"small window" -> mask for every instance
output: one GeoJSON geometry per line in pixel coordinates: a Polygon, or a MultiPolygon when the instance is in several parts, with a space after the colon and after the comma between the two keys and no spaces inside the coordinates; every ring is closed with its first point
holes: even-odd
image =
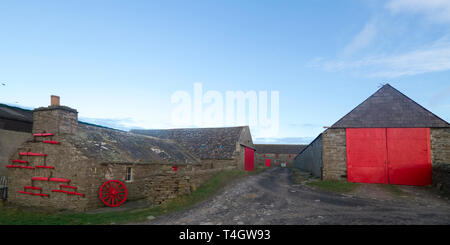
{"type": "Polygon", "coordinates": [[[131,167],[127,167],[126,170],[126,174],[125,181],[127,182],[131,182],[132,180],[132,169],[131,167]]]}

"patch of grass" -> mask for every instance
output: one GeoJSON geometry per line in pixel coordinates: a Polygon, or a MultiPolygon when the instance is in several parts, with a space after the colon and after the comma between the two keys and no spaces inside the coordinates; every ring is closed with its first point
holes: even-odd
{"type": "Polygon", "coordinates": [[[357,186],[359,184],[345,181],[346,180],[340,181],[328,181],[317,180],[309,182],[308,181],[307,185],[321,189],[321,190],[333,192],[346,193],[352,192],[357,186]]]}
{"type": "Polygon", "coordinates": [[[382,185],[378,185],[380,186],[387,191],[396,196],[405,196],[406,194],[405,192],[401,190],[398,186],[389,184],[384,184],[382,185]]]}
{"type": "Polygon", "coordinates": [[[298,184],[302,184],[303,183],[311,180],[311,174],[304,172],[296,168],[292,168],[291,170],[293,174],[294,182],[298,184]]]}
{"type": "Polygon", "coordinates": [[[13,207],[0,206],[0,225],[91,225],[114,224],[121,224],[146,221],[149,216],[155,217],[175,211],[179,211],[192,206],[211,197],[229,183],[237,179],[262,172],[265,169],[257,169],[251,173],[236,169],[231,170],[225,170],[218,173],[209,179],[196,190],[189,195],[184,196],[171,200],[167,204],[160,206],[136,210],[118,211],[91,214],[83,213],[53,213],[36,210],[25,210],[13,207]]]}

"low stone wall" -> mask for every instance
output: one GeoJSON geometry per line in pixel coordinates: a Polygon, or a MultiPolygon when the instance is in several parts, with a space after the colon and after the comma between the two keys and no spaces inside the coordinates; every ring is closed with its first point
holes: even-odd
{"type": "Polygon", "coordinates": [[[122,163],[104,163],[106,174],[106,179],[113,179],[123,181],[128,190],[128,200],[147,199],[150,205],[160,205],[177,197],[184,195],[189,194],[214,175],[219,172],[226,169],[233,169],[237,167],[234,160],[210,160],[204,161],[200,164],[194,164],[178,165],[175,172],[172,165],[164,164],[144,164],[122,163]],[[126,182],[125,175],[127,166],[131,168],[133,173],[132,181],[126,182]]]}
{"type": "Polygon", "coordinates": [[[346,147],[346,129],[327,129],[322,135],[323,152],[322,155],[323,167],[322,176],[324,180],[347,180],[347,170],[346,147]]]}
{"type": "Polygon", "coordinates": [[[432,177],[433,185],[446,192],[450,193],[450,128],[434,129],[433,128],[430,130],[431,136],[430,140],[431,146],[432,172],[432,177]]]}

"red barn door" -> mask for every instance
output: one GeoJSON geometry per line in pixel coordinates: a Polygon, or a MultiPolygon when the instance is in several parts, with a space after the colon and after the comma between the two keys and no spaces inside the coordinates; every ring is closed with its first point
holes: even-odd
{"type": "Polygon", "coordinates": [[[265,162],[266,167],[270,167],[271,165],[271,159],[266,159],[266,164],[265,162]]]}
{"type": "Polygon", "coordinates": [[[361,129],[346,129],[347,145],[347,177],[349,182],[372,183],[385,183],[403,185],[411,185],[422,186],[431,184],[431,161],[430,138],[430,128],[365,128],[361,129]]]}
{"type": "Polygon", "coordinates": [[[246,147],[245,148],[245,170],[248,171],[253,171],[254,169],[254,151],[256,150],[246,147]]]}
{"type": "Polygon", "coordinates": [[[349,182],[370,183],[388,183],[386,160],[386,132],[384,128],[366,128],[362,129],[346,129],[347,147],[347,176],[349,182]]]}
{"type": "Polygon", "coordinates": [[[387,128],[387,138],[389,177],[389,183],[401,185],[415,185],[420,186],[431,185],[431,170],[430,135],[430,128],[387,128]]]}

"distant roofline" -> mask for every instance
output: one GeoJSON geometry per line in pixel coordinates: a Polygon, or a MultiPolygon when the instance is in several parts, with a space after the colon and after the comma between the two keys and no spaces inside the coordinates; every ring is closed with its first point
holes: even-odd
{"type": "Polygon", "coordinates": [[[154,131],[171,130],[187,130],[204,129],[224,129],[237,128],[241,128],[250,127],[248,126],[230,126],[228,127],[201,127],[183,128],[179,128],[161,129],[130,129],[130,132],[135,131],[154,131]]]}

